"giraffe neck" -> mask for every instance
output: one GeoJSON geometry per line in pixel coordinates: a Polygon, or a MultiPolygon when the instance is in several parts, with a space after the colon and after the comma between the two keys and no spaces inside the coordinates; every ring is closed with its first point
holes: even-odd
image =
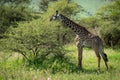
{"type": "Polygon", "coordinates": [[[90,34],[90,33],[86,28],[79,25],[71,20],[65,16],[61,14],[60,15],[62,23],[72,29],[77,35],[84,36],[90,34]]]}

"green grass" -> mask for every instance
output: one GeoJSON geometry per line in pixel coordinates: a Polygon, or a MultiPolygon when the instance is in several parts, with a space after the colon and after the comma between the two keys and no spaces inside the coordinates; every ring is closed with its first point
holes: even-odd
{"type": "MultiPolygon", "coordinates": [[[[42,66],[38,64],[39,67],[35,68],[34,66],[26,66],[26,64],[17,56],[12,56],[8,57],[8,54],[12,54],[10,53],[5,53],[1,52],[0,55],[0,80],[119,80],[120,74],[120,50],[115,49],[115,50],[110,48],[106,48],[105,51],[107,53],[109,61],[108,63],[109,67],[109,69],[110,70],[106,71],[106,68],[102,59],[101,60],[101,70],[98,74],[97,69],[97,58],[93,50],[85,48],[83,52],[83,69],[81,70],[77,68],[77,49],[74,44],[73,46],[72,44],[70,45],[65,46],[65,49],[68,51],[65,56],[66,56],[67,59],[63,60],[64,61],[58,60],[52,62],[52,60],[47,61],[47,59],[42,66]],[[52,67],[51,65],[52,63],[52,67]],[[9,58],[6,58],[7,57],[9,58]]],[[[13,53],[12,53],[13,55],[15,54],[13,53]]]]}

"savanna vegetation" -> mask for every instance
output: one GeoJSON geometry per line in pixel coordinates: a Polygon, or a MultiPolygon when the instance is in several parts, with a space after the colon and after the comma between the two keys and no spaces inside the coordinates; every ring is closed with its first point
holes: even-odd
{"type": "Polygon", "coordinates": [[[36,14],[36,12],[28,6],[31,4],[31,0],[0,0],[0,80],[119,80],[120,72],[119,64],[120,50],[119,48],[120,46],[120,1],[118,0],[110,1],[112,2],[107,5],[103,6],[99,9],[97,11],[95,15],[88,17],[79,19],[79,20],[74,17],[79,15],[77,13],[83,12],[84,8],[73,1],[71,0],[40,0],[39,3],[39,13],[36,14]],[[60,12],[79,24],[86,27],[88,30],[95,34],[100,36],[103,39],[105,48],[105,52],[107,53],[109,61],[108,63],[109,65],[109,69],[110,70],[106,71],[103,61],[101,63],[101,70],[98,74],[97,69],[97,62],[96,57],[94,53],[91,49],[85,48],[83,53],[83,69],[78,69],[77,66],[77,50],[75,45],[75,41],[74,39],[75,33],[68,28],[63,26],[59,21],[55,21],[51,22],[49,20],[51,16],[56,10],[59,10],[60,12]]]}

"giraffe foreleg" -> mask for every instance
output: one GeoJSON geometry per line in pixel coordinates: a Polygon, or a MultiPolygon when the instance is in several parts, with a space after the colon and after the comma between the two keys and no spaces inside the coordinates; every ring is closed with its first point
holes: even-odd
{"type": "Polygon", "coordinates": [[[81,46],[79,42],[77,43],[78,53],[78,68],[82,68],[82,57],[83,47],[81,46]]]}
{"type": "Polygon", "coordinates": [[[82,68],[82,51],[83,51],[82,47],[78,47],[78,68],[82,68]]]}
{"type": "Polygon", "coordinates": [[[82,70],[82,54],[83,50],[82,41],[80,39],[79,35],[76,35],[75,41],[76,39],[76,44],[78,51],[78,68],[81,68],[82,70]]]}

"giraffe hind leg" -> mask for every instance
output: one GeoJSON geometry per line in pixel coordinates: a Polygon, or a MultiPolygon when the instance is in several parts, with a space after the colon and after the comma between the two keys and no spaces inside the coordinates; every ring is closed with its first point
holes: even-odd
{"type": "Polygon", "coordinates": [[[103,52],[105,51],[103,49],[102,47],[99,51],[99,52],[103,59],[107,70],[108,70],[108,66],[107,62],[108,62],[107,54],[103,52]]]}
{"type": "Polygon", "coordinates": [[[95,47],[93,48],[97,57],[98,65],[98,71],[100,71],[100,62],[101,58],[97,47],[95,47]]]}

